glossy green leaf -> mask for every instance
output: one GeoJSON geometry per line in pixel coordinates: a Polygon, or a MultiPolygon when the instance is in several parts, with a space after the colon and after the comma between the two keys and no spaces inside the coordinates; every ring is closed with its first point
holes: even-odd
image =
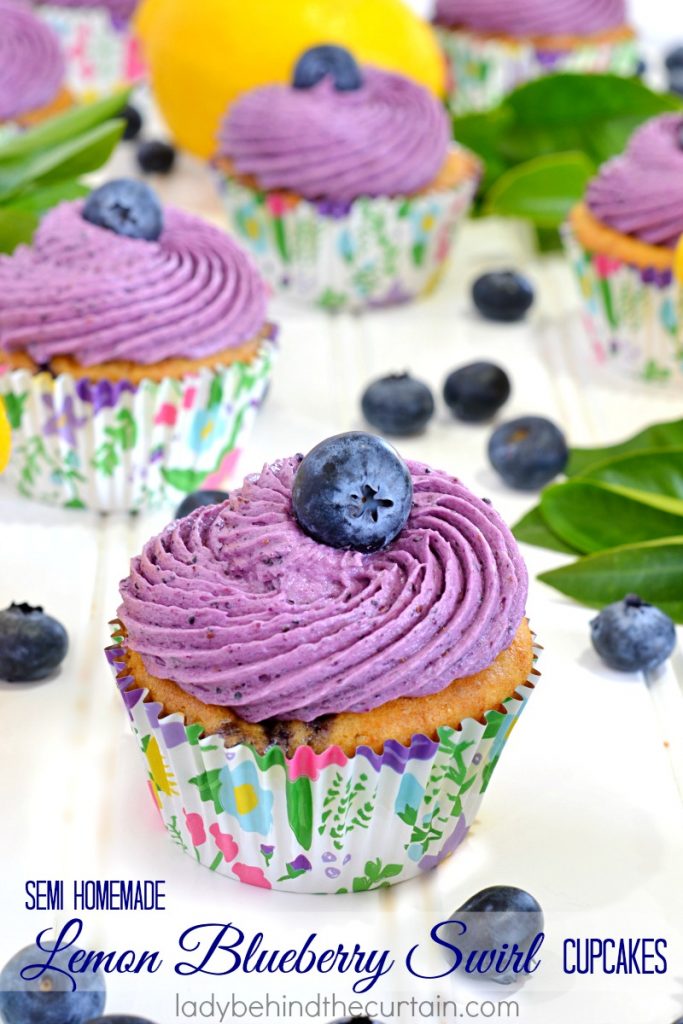
{"type": "Polygon", "coordinates": [[[503,174],[488,192],[483,211],[490,215],[510,216],[529,219],[538,226],[546,228],[557,227],[562,224],[574,204],[580,200],[595,169],[593,164],[582,152],[571,152],[539,157],[517,166],[503,174]]]}
{"type": "Polygon", "coordinates": [[[122,135],[124,125],[122,121],[111,121],[94,128],[78,137],[27,157],[0,165],[0,201],[6,202],[38,182],[45,184],[76,177],[99,168],[108,158],[122,135]]]}
{"type": "Polygon", "coordinates": [[[20,244],[30,242],[39,221],[38,215],[27,210],[15,209],[11,207],[0,207],[0,253],[11,253],[20,244]]]}
{"type": "Polygon", "coordinates": [[[599,608],[621,599],[628,593],[637,593],[645,600],[657,605],[679,623],[683,623],[683,536],[642,544],[619,547],[582,558],[569,565],[541,574],[542,581],[566,595],[590,607],[599,608]]]}
{"type": "Polygon", "coordinates": [[[595,552],[625,544],[642,542],[670,536],[683,535],[683,502],[664,496],[580,480],[575,480],[545,488],[541,498],[541,512],[550,529],[570,545],[582,553],[595,552]]]}
{"type": "Polygon", "coordinates": [[[73,108],[9,139],[0,145],[0,164],[37,154],[81,136],[120,113],[129,96],[129,89],[93,103],[73,108]]]}
{"type": "Polygon", "coordinates": [[[651,425],[622,443],[606,447],[584,448],[575,448],[571,450],[569,463],[565,471],[567,476],[583,475],[590,468],[627,453],[646,450],[666,450],[674,448],[683,448],[683,418],[651,425]]]}
{"type": "Polygon", "coordinates": [[[512,532],[518,541],[531,545],[568,554],[578,554],[577,549],[570,546],[550,529],[539,506],[535,506],[514,525],[512,532]]]}
{"type": "Polygon", "coordinates": [[[610,74],[563,73],[531,81],[522,85],[507,96],[504,104],[513,112],[517,126],[528,128],[544,128],[550,131],[569,126],[586,126],[612,121],[624,115],[638,116],[646,119],[661,113],[683,109],[683,101],[680,97],[656,92],[650,89],[639,78],[623,78],[610,74]]]}
{"type": "Polygon", "coordinates": [[[664,451],[653,449],[624,454],[589,467],[579,479],[597,481],[619,487],[630,488],[683,501],[683,446],[664,451]]]}
{"type": "Polygon", "coordinates": [[[33,188],[26,190],[16,199],[12,202],[11,209],[22,210],[38,213],[44,212],[61,201],[77,199],[88,195],[89,189],[78,181],[68,180],[43,187],[39,185],[33,188]]]}
{"type": "Polygon", "coordinates": [[[505,158],[502,152],[502,141],[513,118],[512,112],[503,105],[487,113],[465,115],[457,118],[454,129],[456,141],[471,150],[481,157],[484,162],[485,171],[481,185],[486,188],[510,167],[510,161],[505,158]]]}

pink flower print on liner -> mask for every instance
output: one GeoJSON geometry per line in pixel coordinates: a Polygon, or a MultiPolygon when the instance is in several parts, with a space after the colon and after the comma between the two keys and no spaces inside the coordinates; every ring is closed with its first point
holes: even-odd
{"type": "Polygon", "coordinates": [[[196,847],[203,845],[207,838],[203,820],[199,814],[195,813],[187,813],[183,807],[183,813],[185,817],[186,826],[191,838],[192,843],[196,847]]]}
{"type": "Polygon", "coordinates": [[[271,884],[265,876],[261,868],[249,866],[241,863],[237,863],[232,868],[232,870],[242,883],[267,889],[272,889],[271,884]]]}
{"type": "Polygon", "coordinates": [[[197,388],[193,386],[187,388],[184,393],[182,403],[185,410],[191,409],[193,407],[197,393],[197,388]]]}
{"type": "Polygon", "coordinates": [[[622,265],[622,261],[603,254],[596,254],[593,262],[596,275],[601,279],[607,279],[619,270],[622,265]]]}
{"type": "Polygon", "coordinates": [[[160,408],[156,416],[154,421],[156,425],[176,426],[178,412],[177,407],[169,403],[163,403],[160,408]]]}
{"type": "Polygon", "coordinates": [[[239,852],[239,847],[231,835],[220,831],[219,825],[215,823],[209,827],[209,831],[213,837],[216,845],[226,861],[229,862],[235,859],[239,852]]]}
{"type": "Polygon", "coordinates": [[[214,472],[206,477],[202,485],[203,489],[220,489],[223,483],[234,471],[241,454],[241,449],[232,449],[223,459],[220,464],[214,472]]]}
{"type": "Polygon", "coordinates": [[[340,747],[334,746],[317,755],[310,747],[298,747],[290,763],[289,770],[291,782],[303,777],[313,781],[317,780],[321,771],[330,765],[342,767],[347,763],[348,759],[340,747]]]}

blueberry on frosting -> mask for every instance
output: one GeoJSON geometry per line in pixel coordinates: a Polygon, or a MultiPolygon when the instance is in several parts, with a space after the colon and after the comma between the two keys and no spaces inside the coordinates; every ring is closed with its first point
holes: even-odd
{"type": "Polygon", "coordinates": [[[408,518],[412,506],[413,486],[409,469],[390,445],[381,438],[362,432],[349,432],[331,437],[318,444],[302,461],[295,478],[292,493],[294,513],[302,529],[317,541],[335,548],[348,548],[371,553],[385,547],[400,533],[408,518]]]}
{"type": "Polygon", "coordinates": [[[86,221],[125,237],[155,241],[160,237],[163,229],[163,218],[161,206],[154,192],[145,183],[130,179],[118,179],[107,183],[91,193],[83,206],[82,215],[86,221]]]}
{"type": "Polygon", "coordinates": [[[297,89],[310,89],[327,76],[331,76],[336,90],[342,92],[359,90],[363,84],[363,77],[357,62],[349,51],[337,45],[320,45],[305,51],[299,59],[294,69],[293,86],[297,89]]]}

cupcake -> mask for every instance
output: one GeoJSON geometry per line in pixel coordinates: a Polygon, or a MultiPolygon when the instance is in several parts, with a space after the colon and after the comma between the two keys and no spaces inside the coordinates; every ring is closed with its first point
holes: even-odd
{"type": "Polygon", "coordinates": [[[108,655],[143,754],[150,790],[172,840],[201,864],[228,877],[259,886],[304,892],[357,892],[402,881],[431,869],[456,849],[469,830],[504,745],[536,683],[534,642],[526,619],[527,573],[513,536],[496,512],[455,478],[418,463],[406,463],[380,438],[354,431],[323,441],[308,455],[282,459],[250,477],[221,505],[201,508],[148,542],[121,585],[121,602],[108,655]]]}
{"type": "Polygon", "coordinates": [[[145,73],[140,44],[132,29],[132,20],[139,0],[51,0],[45,4],[40,0],[34,0],[39,14],[60,37],[67,60],[68,83],[71,90],[82,99],[91,99],[110,92],[122,86],[140,81],[145,73]]]}
{"type": "Polygon", "coordinates": [[[33,123],[69,105],[70,98],[64,87],[65,67],[59,41],[55,34],[37,18],[22,0],[0,0],[0,132],[33,123]]]}
{"type": "Polygon", "coordinates": [[[633,378],[646,381],[683,383],[683,289],[673,273],[675,247],[683,235],[683,115],[674,113],[654,118],[635,131],[624,154],[605,162],[589,185],[584,202],[573,209],[565,236],[573,268],[578,276],[584,301],[584,318],[596,359],[633,378]]]}
{"type": "Polygon", "coordinates": [[[357,64],[349,52],[338,47],[324,46],[307,51],[296,65],[292,85],[273,85],[252,90],[233,103],[222,125],[217,166],[230,226],[253,255],[266,279],[282,294],[328,309],[358,309],[407,301],[430,291],[438,280],[449,252],[455,226],[466,215],[478,182],[479,166],[475,156],[450,144],[450,126],[444,109],[426,89],[399,74],[357,64]]]}
{"type": "Polygon", "coordinates": [[[154,193],[144,183],[123,179],[98,188],[85,200],[64,202],[46,214],[30,246],[19,247],[12,256],[0,256],[0,388],[15,436],[10,471],[22,495],[54,504],[105,511],[134,510],[161,505],[203,485],[214,487],[230,472],[267,385],[273,353],[274,328],[266,320],[265,286],[248,257],[226,234],[194,216],[168,206],[163,212],[154,193]]]}
{"type": "Polygon", "coordinates": [[[498,104],[508,92],[527,81],[555,72],[609,72],[625,76],[634,75],[640,61],[635,32],[628,26],[625,0],[532,0],[511,3],[507,0],[437,0],[435,22],[451,71],[450,105],[459,114],[487,109],[498,104]]]}

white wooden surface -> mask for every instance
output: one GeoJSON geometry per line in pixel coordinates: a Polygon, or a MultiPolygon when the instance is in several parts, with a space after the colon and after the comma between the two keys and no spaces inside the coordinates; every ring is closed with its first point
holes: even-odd
{"type": "MultiPolygon", "coordinates": [[[[534,581],[528,603],[531,620],[544,646],[541,684],[504,756],[471,835],[452,860],[419,881],[374,894],[343,898],[293,897],[238,885],[201,869],[170,844],[149,801],[137,752],[101,652],[117,602],[117,583],[145,539],[164,525],[165,515],[107,518],[43,508],[15,498],[0,481],[0,607],[12,600],[40,603],[63,620],[71,637],[71,650],[59,679],[30,687],[0,685],[0,905],[0,961],[66,915],[36,914],[22,909],[26,878],[165,878],[169,909],[163,914],[88,916],[84,942],[97,949],[162,948],[172,965],[175,940],[184,926],[204,921],[233,921],[248,932],[263,929],[268,947],[291,945],[315,929],[327,943],[352,939],[378,948],[389,944],[398,958],[470,894],[491,883],[518,884],[533,891],[545,909],[548,935],[541,970],[519,994],[493,985],[469,989],[469,998],[518,998],[523,1024],[668,1024],[683,1011],[681,866],[683,862],[682,663],[680,651],[666,671],[650,681],[608,672],[589,649],[589,612],[534,581]],[[562,939],[571,936],[636,936],[657,935],[669,941],[670,969],[664,977],[568,977],[561,970],[562,939]]],[[[575,444],[612,442],[654,420],[681,415],[681,398],[603,380],[587,359],[573,284],[561,257],[538,262],[530,255],[528,236],[510,225],[488,222],[467,226],[442,290],[421,304],[360,318],[340,317],[273,304],[282,328],[282,352],[273,387],[240,470],[253,471],[272,458],[308,448],[329,433],[361,426],[357,404],[365,382],[380,373],[407,368],[430,383],[438,395],[447,371],[474,358],[492,358],[509,370],[515,390],[504,414],[541,413],[560,421],[575,444]],[[476,272],[505,263],[525,268],[536,282],[538,301],[527,324],[496,328],[471,312],[467,286],[476,272]]],[[[487,467],[485,449],[489,428],[457,424],[441,408],[423,437],[401,444],[401,451],[456,473],[514,522],[531,500],[506,490],[487,467]]],[[[293,995],[300,990],[285,978],[231,978],[179,984],[168,967],[152,979],[110,978],[108,1012],[136,1012],[162,1024],[175,1022],[175,991],[190,994],[293,995]]],[[[167,198],[221,221],[209,174],[185,159],[178,173],[161,187],[167,198]]],[[[385,998],[417,989],[398,967],[378,993],[385,998]]],[[[349,993],[346,980],[301,981],[304,992],[349,993]]],[[[561,561],[561,556],[527,549],[532,574],[561,561]]]]}

